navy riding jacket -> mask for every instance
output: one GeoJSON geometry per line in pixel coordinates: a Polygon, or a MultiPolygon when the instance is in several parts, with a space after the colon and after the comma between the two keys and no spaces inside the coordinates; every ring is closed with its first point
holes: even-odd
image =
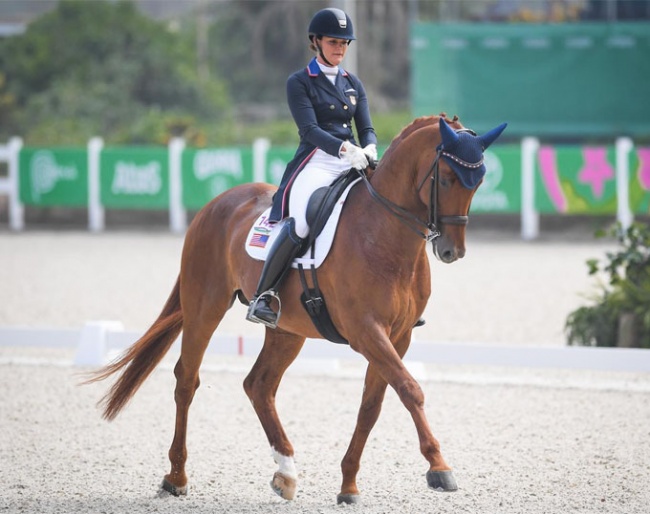
{"type": "Polygon", "coordinates": [[[353,118],[361,148],[378,141],[371,121],[366,93],[362,83],[356,76],[340,69],[334,84],[322,73],[315,57],[307,67],[291,75],[287,81],[287,94],[289,108],[298,128],[300,143],[294,157],[285,170],[278,190],[273,199],[273,205],[270,216],[270,221],[280,221],[284,216],[288,201],[285,197],[288,186],[318,148],[331,155],[338,157],[341,144],[346,140],[356,144],[352,126],[353,118]]]}

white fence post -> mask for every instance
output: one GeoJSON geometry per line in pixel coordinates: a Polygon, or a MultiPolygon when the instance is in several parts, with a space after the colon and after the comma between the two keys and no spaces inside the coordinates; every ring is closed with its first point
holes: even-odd
{"type": "Polygon", "coordinates": [[[535,200],[535,161],[539,147],[539,140],[532,137],[527,137],[522,140],[521,161],[522,176],[521,191],[521,237],[525,240],[532,240],[537,238],[539,234],[539,214],[536,209],[535,200]]]}
{"type": "Polygon", "coordinates": [[[629,154],[633,147],[633,143],[631,139],[627,137],[621,137],[616,140],[615,149],[616,147],[616,181],[617,203],[617,219],[621,224],[622,228],[625,230],[633,223],[633,214],[630,209],[629,200],[629,154]]]}
{"type": "Polygon", "coordinates": [[[12,137],[4,148],[1,158],[7,162],[8,168],[8,175],[6,181],[0,181],[3,190],[8,194],[9,200],[9,226],[11,230],[20,231],[24,229],[24,207],[20,200],[19,171],[19,157],[20,151],[23,145],[23,140],[19,137],[12,137]]]}
{"type": "Polygon", "coordinates": [[[172,138],[168,146],[169,156],[169,176],[170,184],[169,188],[170,216],[170,231],[177,233],[182,233],[186,230],[187,224],[187,213],[183,206],[182,197],[182,154],[185,147],[185,141],[181,138],[172,138]]]}
{"type": "Polygon", "coordinates": [[[263,138],[257,138],[253,144],[253,182],[267,182],[266,171],[266,159],[267,153],[271,145],[270,140],[263,138]]]}
{"type": "Polygon", "coordinates": [[[89,230],[93,232],[99,232],[103,230],[105,225],[105,214],[103,205],[101,204],[100,191],[100,156],[104,143],[102,138],[98,137],[94,137],[89,140],[88,147],[88,216],[89,230]]]}

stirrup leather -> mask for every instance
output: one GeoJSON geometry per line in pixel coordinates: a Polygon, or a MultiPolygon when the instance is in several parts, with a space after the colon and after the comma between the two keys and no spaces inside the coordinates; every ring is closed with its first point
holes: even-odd
{"type": "Polygon", "coordinates": [[[273,329],[277,328],[281,313],[281,301],[278,293],[273,290],[267,290],[252,300],[249,306],[246,318],[246,320],[262,324],[273,329]],[[271,299],[275,298],[278,303],[278,311],[274,322],[270,322],[266,320],[259,318],[254,314],[257,309],[258,303],[264,297],[270,305],[271,299]]]}

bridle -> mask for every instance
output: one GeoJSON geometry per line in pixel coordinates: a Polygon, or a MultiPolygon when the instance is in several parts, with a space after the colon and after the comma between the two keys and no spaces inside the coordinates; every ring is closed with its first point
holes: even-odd
{"type": "MultiPolygon", "coordinates": [[[[439,168],[440,158],[444,155],[456,160],[460,160],[455,156],[444,151],[444,147],[441,143],[437,148],[434,160],[428,172],[419,184],[417,191],[419,193],[428,179],[431,180],[427,218],[426,223],[407,210],[384,197],[375,190],[364,172],[358,170],[372,198],[394,215],[403,223],[427,242],[433,242],[442,234],[438,228],[440,224],[457,225],[467,225],[469,219],[467,215],[439,215],[438,201],[439,195],[439,168]]],[[[483,164],[482,159],[479,163],[471,164],[460,161],[464,166],[477,167],[483,164]]],[[[470,129],[460,129],[455,132],[467,132],[476,137],[475,132],[470,129]]]]}

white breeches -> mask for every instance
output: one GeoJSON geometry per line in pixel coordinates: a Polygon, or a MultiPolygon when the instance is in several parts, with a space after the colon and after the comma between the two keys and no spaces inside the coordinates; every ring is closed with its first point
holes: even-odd
{"type": "Polygon", "coordinates": [[[289,200],[289,216],[294,217],[296,234],[304,239],[309,233],[309,228],[306,221],[306,214],[308,202],[313,192],[321,187],[329,185],[338,177],[350,169],[350,165],[344,160],[326,153],[318,149],[296,178],[291,188],[289,200]]]}

